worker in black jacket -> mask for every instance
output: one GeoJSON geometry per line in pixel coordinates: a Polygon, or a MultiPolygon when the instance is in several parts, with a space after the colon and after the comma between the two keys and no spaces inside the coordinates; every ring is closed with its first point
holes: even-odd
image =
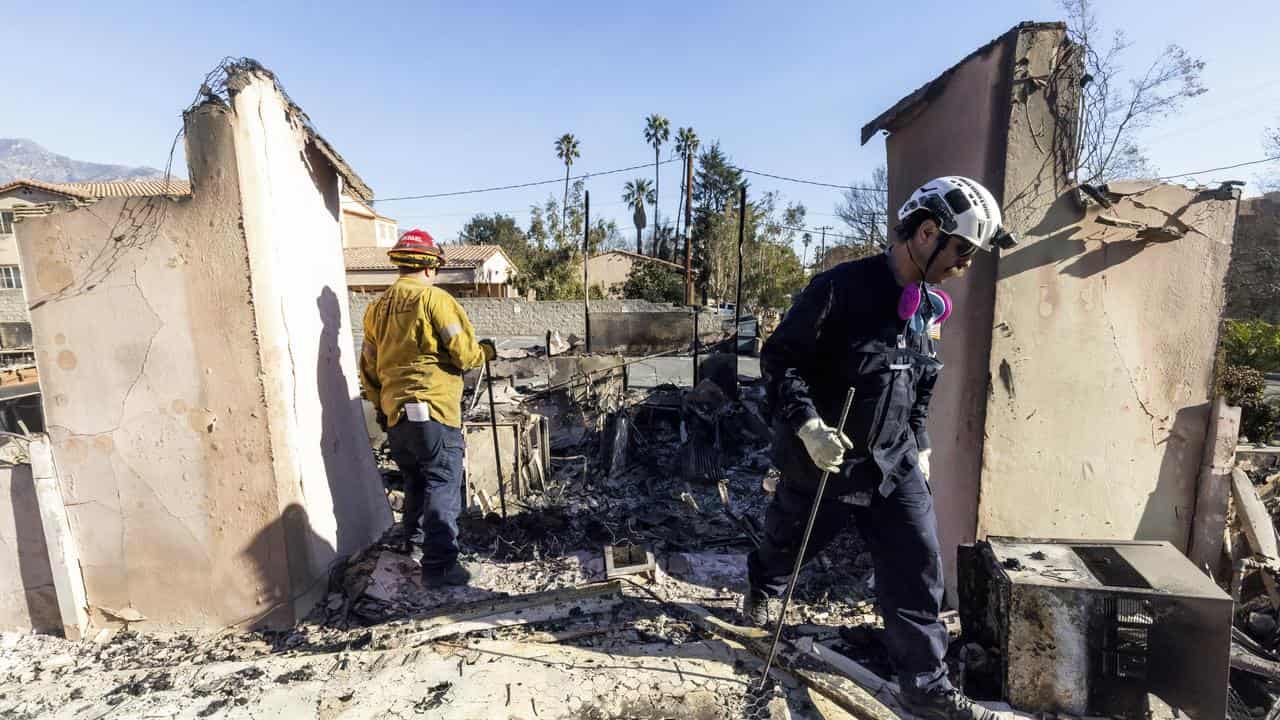
{"type": "Polygon", "coordinates": [[[943,659],[949,642],[939,617],[943,593],[942,562],[929,478],[930,443],[925,423],[931,397],[942,366],[934,350],[941,326],[951,312],[950,298],[932,285],[963,273],[977,250],[1013,241],[1000,227],[1001,214],[990,192],[971,179],[954,176],[939,178],[917,189],[899,212],[895,240],[883,254],[840,265],[813,278],[762,349],[762,363],[773,421],[773,455],[783,478],[767,511],[763,543],[749,558],[749,586],[743,612],[756,625],[769,622],[768,600],[785,592],[823,470],[830,473],[804,560],[809,561],[853,519],[872,554],[877,598],[884,620],[886,642],[909,710],[920,717],[953,720],[988,720],[997,716],[973,703],[949,685],[943,659]],[[837,430],[844,399],[850,387],[856,392],[843,434],[837,430]]]}

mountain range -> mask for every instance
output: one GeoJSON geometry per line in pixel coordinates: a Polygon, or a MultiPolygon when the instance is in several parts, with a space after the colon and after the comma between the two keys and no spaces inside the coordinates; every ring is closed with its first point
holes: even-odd
{"type": "Polygon", "coordinates": [[[32,140],[17,138],[0,138],[0,185],[19,179],[31,179],[57,183],[72,182],[98,182],[114,180],[141,180],[163,178],[163,172],[153,168],[106,164],[81,161],[52,152],[32,140]]]}

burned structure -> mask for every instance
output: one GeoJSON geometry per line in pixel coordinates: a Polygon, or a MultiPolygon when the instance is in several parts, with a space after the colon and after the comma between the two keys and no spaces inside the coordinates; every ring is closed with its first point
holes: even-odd
{"type": "Polygon", "coordinates": [[[986,535],[1165,540],[1185,551],[1195,510],[1197,480],[1208,426],[1214,356],[1238,196],[1233,187],[1193,189],[1151,182],[1111,183],[1093,201],[1074,182],[1074,148],[1081,56],[1061,23],[1027,23],[1014,28],[907,97],[863,128],[864,142],[879,130],[887,132],[889,208],[896,208],[919,182],[944,174],[968,175],[990,188],[1005,209],[1005,225],[1022,239],[1017,248],[979,257],[965,277],[948,285],[958,309],[944,329],[941,356],[946,366],[929,415],[936,456],[949,458],[934,483],[943,545],[952,569],[955,546],[986,535]]]}
{"type": "MultiPolygon", "coordinates": [[[[31,469],[7,479],[16,506],[59,509],[41,529],[0,521],[0,551],[13,534],[29,552],[0,560],[37,584],[0,610],[22,622],[96,631],[91,643],[0,635],[0,681],[23,685],[27,706],[0,695],[0,712],[73,717],[89,709],[210,716],[232,706],[268,712],[304,703],[319,714],[582,717],[848,717],[883,720],[903,715],[877,612],[871,559],[859,537],[841,535],[798,576],[770,685],[760,681],[771,634],[739,625],[747,553],[761,541],[763,509],[776,479],[758,366],[732,353],[689,358],[686,338],[733,350],[719,319],[673,307],[594,301],[590,340],[580,302],[532,304],[509,297],[463,301],[482,334],[502,336],[486,376],[469,376],[463,402],[467,473],[459,544],[474,581],[460,589],[424,586],[414,551],[386,530],[398,508],[393,465],[371,452],[354,385],[352,325],[366,296],[345,292],[338,203],[343,192],[366,203],[372,194],[260,66],[236,62],[184,116],[192,192],[184,198],[106,198],[89,211],[52,205],[17,230],[50,429],[48,446],[31,441],[31,469]],[[255,625],[256,631],[195,637],[136,634],[144,630],[255,625]],[[29,567],[34,552],[56,560],[44,574],[29,567]],[[32,602],[52,599],[58,612],[33,613],[32,602]]],[[[1194,717],[1221,717],[1232,634],[1230,600],[1206,575],[1233,563],[1234,599],[1270,606],[1273,638],[1280,550],[1258,495],[1232,472],[1236,414],[1211,399],[1211,372],[1238,191],[1122,181],[1083,189],[1072,175],[1080,54],[1058,22],[1015,26],[879,116],[862,133],[887,132],[890,209],[924,179],[947,174],[971,175],[995,192],[1021,244],[980,258],[951,290],[958,309],[943,331],[943,372],[929,417],[936,458],[932,479],[957,621],[947,616],[953,674],[1023,708],[1064,713],[1144,714],[1157,696],[1194,717]],[[1222,541],[1228,525],[1248,525],[1249,544],[1222,541]],[[985,539],[966,551],[957,587],[956,547],[985,539]]]]}
{"type": "Polygon", "coordinates": [[[133,608],[157,627],[203,627],[258,622],[288,626],[309,609],[335,559],[367,545],[389,524],[390,516],[363,430],[355,383],[341,246],[338,198],[342,190],[368,197],[370,191],[280,89],[272,74],[251,62],[226,65],[220,85],[184,113],[185,140],[191,184],[190,197],[105,198],[89,207],[49,205],[47,214],[22,219],[17,230],[54,459],[73,536],[80,550],[85,592],[96,618],[100,608],[133,608]]]}
{"type": "MultiPolygon", "coordinates": [[[[1150,694],[1196,718],[1225,717],[1232,616],[1232,599],[1167,542],[1037,541],[994,537],[961,550],[962,621],[992,661],[984,668],[998,686],[992,689],[1021,710],[1130,718],[1148,718],[1150,694]]],[[[969,680],[975,684],[984,680],[975,671],[969,680]]]]}

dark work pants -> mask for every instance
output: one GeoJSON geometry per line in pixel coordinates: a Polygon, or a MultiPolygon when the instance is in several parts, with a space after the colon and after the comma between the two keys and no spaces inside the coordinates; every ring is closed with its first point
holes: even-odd
{"type": "Polygon", "coordinates": [[[391,455],[404,476],[405,497],[403,514],[404,536],[410,541],[417,532],[420,520],[423,533],[423,568],[446,567],[456,561],[459,550],[457,541],[458,531],[457,522],[462,502],[463,440],[462,430],[431,421],[417,422],[402,418],[388,433],[391,455]]]}
{"type": "MultiPolygon", "coordinates": [[[[945,627],[939,620],[943,593],[942,564],[931,491],[918,470],[914,470],[887,498],[876,493],[869,507],[857,507],[825,494],[806,551],[805,563],[814,558],[852,519],[867,545],[873,559],[877,600],[883,614],[888,651],[905,692],[930,693],[949,688],[943,659],[949,642],[945,627]]],[[[785,592],[813,502],[813,493],[790,488],[785,475],[767,511],[762,545],[748,558],[749,579],[752,587],[774,597],[785,592]]]]}

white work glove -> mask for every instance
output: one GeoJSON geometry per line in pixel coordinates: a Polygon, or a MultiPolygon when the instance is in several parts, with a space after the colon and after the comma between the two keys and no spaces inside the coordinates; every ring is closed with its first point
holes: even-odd
{"type": "Polygon", "coordinates": [[[838,472],[845,452],[854,446],[847,436],[828,425],[819,418],[812,418],[804,423],[797,432],[797,436],[801,441],[812,460],[819,469],[829,472],[838,472]]]}
{"type": "Polygon", "coordinates": [[[918,465],[926,481],[930,480],[930,465],[931,447],[930,449],[919,450],[918,465]]]}

